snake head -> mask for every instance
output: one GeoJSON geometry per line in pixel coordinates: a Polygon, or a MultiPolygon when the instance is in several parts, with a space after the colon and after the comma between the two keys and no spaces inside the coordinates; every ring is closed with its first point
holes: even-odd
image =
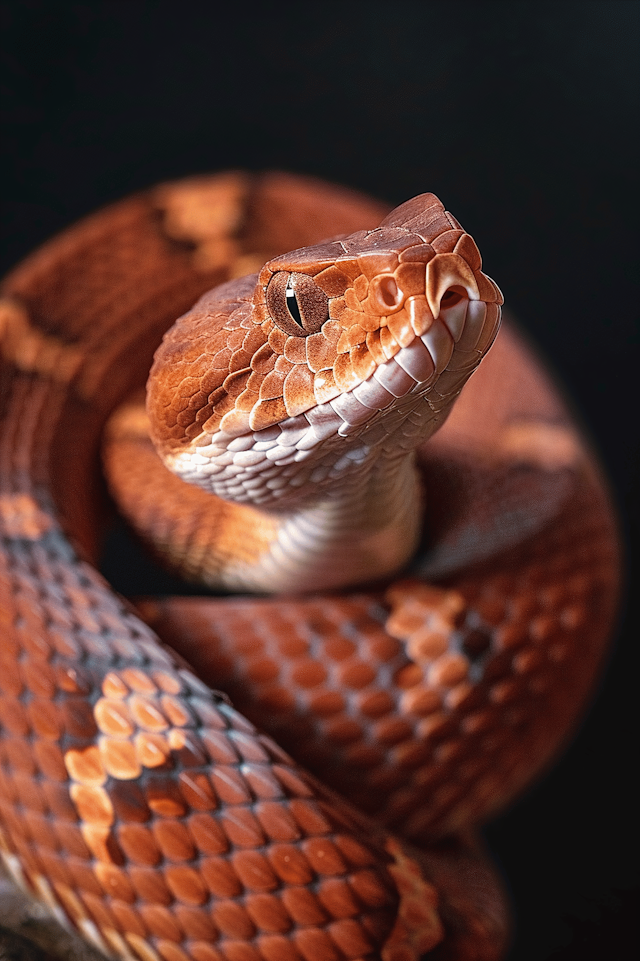
{"type": "Polygon", "coordinates": [[[166,462],[175,469],[175,454],[189,446],[210,447],[211,438],[248,438],[303,416],[314,427],[316,441],[367,433],[370,441],[391,431],[418,406],[423,411],[414,446],[442,423],[459,391],[492,342],[498,330],[502,296],[496,285],[484,274],[477,245],[433,194],[423,194],[397,207],[376,228],[296,250],[270,260],[256,277],[229,283],[206,297],[170,331],[157,355],[148,388],[154,440],[166,462]],[[173,394],[168,396],[158,371],[162,363],[174,366],[169,372],[173,394]]]}
{"type": "MultiPolygon", "coordinates": [[[[446,368],[460,370],[475,366],[496,334],[502,297],[496,285],[481,270],[481,257],[475,244],[433,194],[424,194],[398,207],[375,230],[358,232],[347,238],[294,251],[267,263],[260,273],[254,296],[255,322],[260,323],[266,337],[273,364],[282,383],[282,400],[290,417],[354,391],[372,377],[408,391],[433,382],[446,368]],[[413,379],[413,384],[396,372],[397,366],[413,379]]],[[[251,427],[269,426],[269,408],[258,401],[252,410],[251,427]]],[[[266,383],[275,387],[276,376],[266,383]]]]}

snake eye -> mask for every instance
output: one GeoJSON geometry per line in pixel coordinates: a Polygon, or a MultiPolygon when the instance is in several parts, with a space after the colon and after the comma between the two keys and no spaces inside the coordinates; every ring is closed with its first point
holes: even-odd
{"type": "Polygon", "coordinates": [[[295,336],[305,336],[320,329],[329,316],[328,299],[326,295],[314,282],[312,277],[304,274],[279,271],[273,275],[267,287],[266,294],[267,306],[274,322],[284,333],[295,336]]]}

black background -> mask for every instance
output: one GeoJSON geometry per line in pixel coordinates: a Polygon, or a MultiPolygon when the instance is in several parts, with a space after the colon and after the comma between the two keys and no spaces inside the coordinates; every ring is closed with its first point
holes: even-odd
{"type": "MultiPolygon", "coordinates": [[[[286,4],[238,4],[154,2],[39,3],[2,3],[2,272],[56,231],[98,206],[162,179],[229,167],[285,169],[335,180],[396,203],[425,190],[435,191],[480,243],[487,269],[499,283],[511,308],[554,368],[607,467],[618,503],[632,586],[638,558],[638,382],[637,249],[638,2],[433,2],[286,4]]],[[[592,711],[559,766],[486,833],[510,883],[518,931],[509,961],[635,958],[638,904],[635,811],[638,604],[627,602],[611,661],[592,711]]]]}

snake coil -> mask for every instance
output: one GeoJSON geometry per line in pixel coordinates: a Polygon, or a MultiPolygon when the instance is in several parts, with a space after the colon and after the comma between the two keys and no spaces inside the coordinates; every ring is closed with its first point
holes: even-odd
{"type": "MultiPolygon", "coordinates": [[[[111,206],[64,232],[16,268],[3,283],[0,319],[0,620],[2,631],[0,686],[0,844],[5,865],[20,884],[108,957],[159,961],[414,961],[430,951],[435,959],[499,959],[509,929],[498,880],[470,831],[504,805],[553,757],[571,730],[593,684],[615,609],[619,568],[614,523],[603,481],[557,394],[520,337],[507,324],[440,431],[418,453],[408,482],[418,502],[426,488],[426,530],[418,531],[413,508],[397,515],[413,540],[424,538],[412,567],[383,526],[396,500],[379,500],[376,533],[385,547],[355,571],[364,587],[337,590],[352,545],[345,543],[330,563],[310,563],[297,588],[317,593],[282,597],[122,600],[96,570],[105,516],[104,488],[96,470],[103,428],[117,405],[143,385],[164,331],[208,289],[224,283],[181,320],[187,346],[170,333],[161,351],[175,358],[172,384],[151,387],[149,405],[164,458],[210,487],[203,491],[159,468],[134,407],[122,408],[107,431],[106,461],[125,513],[161,528],[156,545],[185,575],[262,590],[287,583],[270,554],[257,581],[246,573],[257,554],[247,537],[257,524],[245,490],[261,486],[243,438],[251,431],[294,480],[284,488],[274,472],[262,490],[272,537],[294,543],[283,506],[312,484],[324,492],[335,487],[334,460],[308,467],[307,449],[357,436],[360,453],[344,460],[341,476],[355,478],[358,456],[375,479],[389,438],[416,436],[408,399],[420,399],[436,427],[496,333],[500,294],[481,271],[476,245],[435,200],[409,202],[390,216],[381,205],[339,188],[287,175],[230,173],[166,185],[111,206]],[[204,355],[215,358],[204,387],[192,367],[204,355]],[[210,513],[211,491],[239,497],[236,514],[221,500],[210,513]],[[176,386],[191,379],[196,401],[175,402],[176,386]],[[224,466],[209,467],[205,448],[222,445],[224,466]],[[212,338],[203,324],[210,316],[224,317],[212,338]],[[421,385],[442,378],[437,402],[421,385]],[[403,578],[387,583],[396,564],[405,563],[403,578]],[[227,282],[262,268],[258,280],[227,282]]],[[[358,525],[358,493],[340,509],[358,525]]],[[[400,470],[383,475],[399,486],[400,470]]]]}

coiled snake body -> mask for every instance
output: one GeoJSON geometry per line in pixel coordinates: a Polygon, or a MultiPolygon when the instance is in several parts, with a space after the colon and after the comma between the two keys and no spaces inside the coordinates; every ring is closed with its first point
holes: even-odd
{"type": "Polygon", "coordinates": [[[507,930],[499,884],[470,834],[471,827],[504,805],[546,763],[570,730],[593,683],[615,607],[618,551],[604,484],[555,391],[513,330],[505,329],[469,383],[444,428],[423,447],[496,335],[501,299],[470,238],[430,194],[387,215],[382,206],[346,191],[291,176],[226,174],[168,185],[118,203],[67,231],[14,270],[4,283],[0,331],[2,354],[0,620],[2,624],[0,816],[3,857],[16,879],[109,956],[150,961],[413,961],[432,949],[434,958],[499,958],[507,930]],[[234,281],[202,299],[163,342],[148,389],[153,436],[166,463],[205,491],[169,474],[151,450],[143,412],[131,402],[111,419],[104,455],[112,488],[134,526],[155,528],[155,549],[189,577],[241,589],[290,592],[285,597],[150,600],[135,609],[112,592],[96,570],[105,496],[96,470],[101,432],[114,407],[143,384],[163,333],[206,289],[262,267],[259,278],[234,281]],[[409,561],[420,538],[419,504],[425,497],[427,521],[416,559],[409,561]],[[346,578],[364,587],[337,591],[346,578]],[[383,582],[404,565],[402,581],[383,582]],[[211,493],[237,499],[232,508],[211,493]]]}

